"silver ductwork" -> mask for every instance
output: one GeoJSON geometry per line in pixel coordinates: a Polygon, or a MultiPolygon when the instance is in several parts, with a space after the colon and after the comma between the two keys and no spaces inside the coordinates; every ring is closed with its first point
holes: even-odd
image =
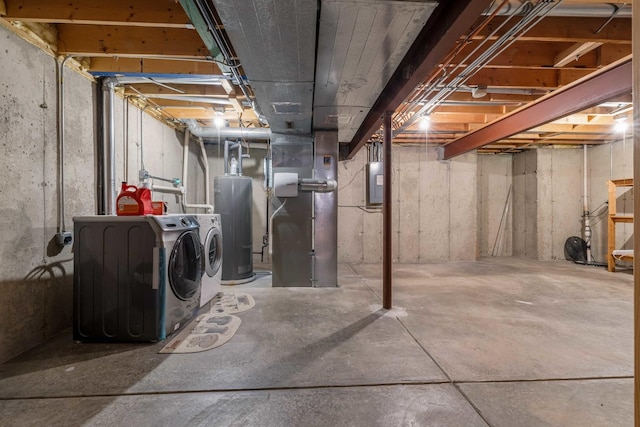
{"type": "MultiPolygon", "coordinates": [[[[165,95],[156,94],[152,95],[147,95],[148,98],[157,99],[162,99],[174,101],[180,101],[200,103],[214,104],[219,105],[230,105],[232,104],[230,100],[226,98],[216,98],[200,96],[171,95],[165,95]]],[[[166,108],[166,106],[163,107],[166,108]]]]}
{"type": "Polygon", "coordinates": [[[128,76],[113,76],[106,79],[116,85],[153,83],[158,84],[186,84],[209,85],[221,85],[223,80],[231,80],[231,77],[224,75],[210,75],[205,77],[201,76],[195,77],[156,77],[132,76],[128,76]]]}

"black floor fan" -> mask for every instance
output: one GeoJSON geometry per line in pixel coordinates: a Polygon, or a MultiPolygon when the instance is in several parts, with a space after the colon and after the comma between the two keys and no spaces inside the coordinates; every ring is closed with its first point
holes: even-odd
{"type": "Polygon", "coordinates": [[[576,236],[570,236],[565,242],[564,246],[564,250],[565,258],[568,260],[578,264],[598,266],[606,266],[606,263],[602,263],[587,259],[587,245],[584,239],[576,236]]]}

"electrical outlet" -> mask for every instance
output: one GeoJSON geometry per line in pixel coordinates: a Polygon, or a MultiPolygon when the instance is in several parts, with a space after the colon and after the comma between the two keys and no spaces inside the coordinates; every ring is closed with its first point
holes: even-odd
{"type": "Polygon", "coordinates": [[[73,242],[73,233],[69,231],[64,231],[66,232],[60,232],[55,235],[56,243],[57,241],[58,245],[62,247],[71,245],[73,242]]]}

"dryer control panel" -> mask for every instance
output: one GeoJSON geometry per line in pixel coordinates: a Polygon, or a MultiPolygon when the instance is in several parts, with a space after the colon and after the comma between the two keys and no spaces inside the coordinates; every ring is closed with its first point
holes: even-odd
{"type": "Polygon", "coordinates": [[[195,216],[178,214],[171,214],[169,215],[161,215],[152,217],[154,221],[158,224],[163,231],[183,231],[195,229],[199,229],[199,224],[196,220],[195,216]]]}

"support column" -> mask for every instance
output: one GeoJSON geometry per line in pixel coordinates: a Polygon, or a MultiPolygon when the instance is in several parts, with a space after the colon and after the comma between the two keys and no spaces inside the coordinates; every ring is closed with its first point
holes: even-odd
{"type": "Polygon", "coordinates": [[[384,136],[383,145],[384,156],[383,191],[383,309],[391,309],[392,305],[392,178],[392,133],[391,122],[393,111],[385,111],[383,119],[384,136]]]}

